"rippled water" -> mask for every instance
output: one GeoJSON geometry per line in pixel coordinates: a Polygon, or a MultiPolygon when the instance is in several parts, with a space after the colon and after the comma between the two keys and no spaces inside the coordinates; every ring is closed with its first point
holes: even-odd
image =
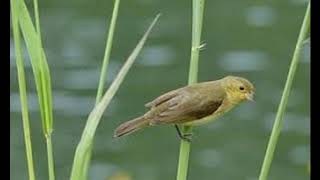
{"type": "MultiPolygon", "coordinates": [[[[306,0],[290,0],[275,2],[231,1],[206,1],[202,41],[207,44],[200,56],[199,80],[204,81],[217,79],[230,74],[242,76],[250,79],[257,88],[255,103],[244,103],[216,122],[195,129],[190,160],[189,179],[256,180],[258,176],[277,108],[285,81],[292,54],[305,10],[306,0]]],[[[173,127],[153,127],[120,139],[113,139],[112,134],[115,127],[122,122],[144,113],[144,104],[162,93],[185,85],[187,81],[191,35],[191,2],[165,0],[161,1],[121,1],[120,11],[108,73],[108,85],[110,83],[156,13],[161,12],[162,16],[133,67],[104,115],[96,135],[92,164],[89,174],[90,179],[126,180],[131,179],[146,180],[175,179],[179,148],[179,141],[173,127]]],[[[94,105],[95,97],[103,55],[108,24],[111,16],[112,4],[108,1],[67,1],[57,0],[40,2],[42,30],[53,82],[54,108],[54,129],[53,140],[57,179],[68,179],[75,149],[78,142],[88,114],[94,105]]],[[[309,178],[307,167],[310,157],[310,91],[310,44],[306,41],[288,104],[285,121],[270,173],[270,179],[283,179],[300,180],[309,178]]],[[[20,106],[13,43],[10,39],[10,82],[11,87],[10,104],[11,117],[10,122],[10,175],[13,180],[26,179],[27,175],[20,110],[20,106]]],[[[32,135],[37,179],[47,179],[45,140],[42,135],[37,100],[30,63],[26,60],[26,69],[29,94],[28,98],[31,117],[32,135]]]]}

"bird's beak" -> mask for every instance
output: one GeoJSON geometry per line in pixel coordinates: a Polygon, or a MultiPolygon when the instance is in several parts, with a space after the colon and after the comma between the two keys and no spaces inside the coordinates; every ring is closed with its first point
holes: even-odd
{"type": "Polygon", "coordinates": [[[247,93],[246,96],[247,100],[254,102],[253,95],[254,97],[254,93],[252,91],[251,93],[247,93]]]}

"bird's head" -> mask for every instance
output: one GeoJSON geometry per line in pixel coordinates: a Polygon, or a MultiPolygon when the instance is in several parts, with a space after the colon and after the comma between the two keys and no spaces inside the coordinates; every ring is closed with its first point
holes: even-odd
{"type": "Polygon", "coordinates": [[[240,103],[240,102],[248,100],[253,101],[253,97],[255,90],[255,88],[251,82],[244,78],[235,76],[226,76],[226,77],[222,79],[222,85],[226,92],[229,99],[232,103],[240,103]]]}

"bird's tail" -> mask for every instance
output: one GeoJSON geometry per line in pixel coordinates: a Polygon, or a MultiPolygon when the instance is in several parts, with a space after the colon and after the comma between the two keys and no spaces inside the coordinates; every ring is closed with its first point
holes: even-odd
{"type": "Polygon", "coordinates": [[[119,137],[121,136],[130,134],[140,129],[149,125],[148,119],[147,119],[143,116],[136,118],[132,120],[126,122],[122,124],[117,127],[114,133],[114,137],[119,137]]]}

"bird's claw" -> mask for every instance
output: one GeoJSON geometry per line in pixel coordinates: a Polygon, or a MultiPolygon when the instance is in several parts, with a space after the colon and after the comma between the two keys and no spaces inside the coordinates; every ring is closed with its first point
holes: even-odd
{"type": "Polygon", "coordinates": [[[190,142],[191,142],[192,138],[192,135],[194,134],[190,133],[186,133],[188,134],[183,134],[180,138],[185,141],[190,142]]]}
{"type": "Polygon", "coordinates": [[[192,135],[192,133],[187,133],[183,134],[180,130],[178,126],[179,125],[175,125],[175,127],[177,131],[177,133],[180,138],[180,139],[184,140],[188,142],[191,142],[192,138],[193,133],[192,135]]]}

